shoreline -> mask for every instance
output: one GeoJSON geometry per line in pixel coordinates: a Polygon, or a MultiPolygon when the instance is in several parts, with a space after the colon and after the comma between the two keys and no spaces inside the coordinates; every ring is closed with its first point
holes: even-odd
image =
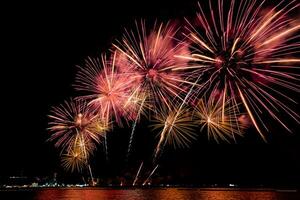
{"type": "Polygon", "coordinates": [[[109,186],[82,186],[84,187],[74,186],[70,187],[64,186],[66,187],[22,187],[4,188],[0,188],[0,192],[21,191],[47,190],[166,190],[170,189],[185,190],[189,190],[210,191],[247,191],[252,192],[250,191],[256,192],[260,191],[264,192],[268,191],[273,192],[280,192],[278,193],[285,192],[297,193],[300,191],[299,189],[295,187],[285,188],[277,188],[265,187],[267,188],[259,187],[244,187],[246,188],[240,187],[195,187],[179,186],[161,187],[157,186],[149,187],[132,187],[128,186],[120,187],[122,186],[117,187],[109,186]]]}

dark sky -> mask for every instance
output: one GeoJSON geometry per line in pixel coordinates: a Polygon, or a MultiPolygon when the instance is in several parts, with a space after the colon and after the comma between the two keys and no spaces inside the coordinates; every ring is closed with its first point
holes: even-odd
{"type": "MultiPolygon", "coordinates": [[[[11,175],[48,175],[55,171],[60,171],[57,153],[52,144],[45,141],[48,137],[47,130],[47,115],[52,105],[56,105],[71,96],[76,95],[72,87],[76,71],[76,65],[81,65],[87,56],[96,56],[109,48],[112,41],[121,36],[124,27],[133,27],[135,19],[143,18],[152,21],[156,18],[163,21],[176,18],[181,21],[184,16],[193,16],[197,9],[195,1],[183,1],[176,3],[157,1],[146,1],[121,3],[114,1],[96,4],[86,3],[49,3],[27,3],[8,5],[4,16],[5,21],[2,27],[5,51],[1,69],[2,93],[1,97],[2,107],[0,147],[1,153],[0,176],[11,175]]],[[[212,142],[208,142],[204,136],[188,150],[177,150],[167,149],[161,160],[161,167],[159,173],[164,176],[171,175],[176,181],[191,182],[211,182],[215,181],[224,182],[236,181],[260,183],[274,183],[293,184],[300,183],[300,146],[299,125],[291,122],[291,127],[295,134],[288,134],[274,127],[268,138],[270,143],[265,144],[254,130],[250,129],[246,137],[240,139],[236,145],[217,145],[212,142]]],[[[110,154],[110,161],[105,164],[104,155],[100,147],[94,163],[98,175],[111,175],[120,174],[138,167],[140,161],[150,156],[153,144],[153,135],[149,136],[150,132],[137,131],[137,137],[131,161],[127,166],[123,161],[125,155],[129,129],[115,129],[111,135],[109,144],[110,154]]]]}

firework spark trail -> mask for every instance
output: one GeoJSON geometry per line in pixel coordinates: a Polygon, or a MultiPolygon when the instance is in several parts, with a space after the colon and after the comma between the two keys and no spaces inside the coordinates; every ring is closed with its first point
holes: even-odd
{"type": "Polygon", "coordinates": [[[238,90],[240,94],[242,101],[244,104],[248,113],[249,113],[249,115],[255,127],[264,141],[266,142],[266,138],[265,137],[258,126],[255,119],[254,118],[252,113],[251,110],[250,110],[248,105],[244,97],[242,92],[241,91],[239,87],[238,86],[238,90]]]}
{"type": "Polygon", "coordinates": [[[142,185],[143,185],[143,186],[147,184],[147,183],[151,177],[155,172],[159,165],[156,165],[156,166],[152,171],[145,181],[144,181],[142,185]]]}
{"type": "Polygon", "coordinates": [[[105,136],[104,139],[104,148],[106,160],[107,162],[109,158],[108,155],[108,147],[107,140],[107,136],[105,136]]]}
{"type": "Polygon", "coordinates": [[[127,152],[127,157],[126,155],[127,160],[128,160],[131,150],[132,143],[135,131],[136,125],[140,117],[142,109],[143,109],[144,103],[146,99],[147,98],[144,98],[141,104],[138,112],[132,127],[130,138],[127,152]]]}
{"type": "Polygon", "coordinates": [[[91,179],[91,182],[94,183],[94,180],[91,168],[90,164],[88,164],[88,167],[91,179]]]}
{"type": "Polygon", "coordinates": [[[156,147],[153,161],[155,162],[158,158],[159,153],[161,152],[165,145],[166,144],[166,140],[164,140],[167,129],[167,125],[165,125],[161,133],[159,141],[156,147]],[[163,142],[164,142],[164,145],[162,146],[161,146],[163,142]]]}
{"type": "Polygon", "coordinates": [[[82,150],[84,153],[85,163],[87,166],[90,176],[92,183],[94,179],[93,178],[92,170],[90,164],[88,160],[89,155],[88,154],[86,146],[86,143],[82,144],[84,145],[81,145],[82,150]]]}
{"type": "Polygon", "coordinates": [[[141,170],[143,166],[143,162],[142,162],[138,170],[134,180],[132,186],[136,186],[135,185],[137,181],[141,170]]]}
{"type": "Polygon", "coordinates": [[[84,154],[85,163],[87,166],[90,176],[92,182],[92,184],[94,180],[93,177],[92,170],[90,164],[88,160],[89,154],[87,150],[86,143],[85,141],[84,143],[84,139],[82,134],[80,138],[81,138],[81,140],[80,145],[79,145],[84,154]]]}

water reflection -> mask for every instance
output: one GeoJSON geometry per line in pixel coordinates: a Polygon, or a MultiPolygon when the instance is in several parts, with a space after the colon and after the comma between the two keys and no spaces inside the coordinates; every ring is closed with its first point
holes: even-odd
{"type": "Polygon", "coordinates": [[[143,189],[127,190],[105,189],[48,189],[37,191],[34,200],[50,200],[54,199],[59,200],[100,200],[104,199],[119,200],[184,200],[186,199],[191,200],[258,200],[264,199],[269,200],[273,200],[300,199],[299,193],[278,193],[274,191],[245,191],[221,190],[188,189],[172,188],[167,189],[143,189]]]}

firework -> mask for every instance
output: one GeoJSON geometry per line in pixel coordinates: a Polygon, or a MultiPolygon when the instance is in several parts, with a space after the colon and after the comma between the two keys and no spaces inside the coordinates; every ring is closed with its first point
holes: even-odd
{"type": "Polygon", "coordinates": [[[178,109],[174,108],[170,110],[166,107],[161,108],[154,116],[152,127],[154,131],[159,130],[159,141],[156,148],[155,153],[155,159],[163,147],[165,143],[172,145],[176,148],[177,147],[188,147],[192,140],[196,140],[196,135],[194,132],[194,124],[191,120],[191,116],[189,110],[186,108],[178,109]]]}
{"type": "Polygon", "coordinates": [[[62,149],[62,151],[66,150],[68,151],[74,147],[74,144],[81,143],[78,145],[84,145],[88,151],[86,152],[92,152],[95,148],[95,144],[100,143],[101,139],[105,134],[108,129],[107,123],[102,121],[88,106],[86,102],[78,100],[72,100],[71,98],[70,102],[66,101],[62,104],[56,107],[51,110],[51,115],[49,115],[50,120],[49,125],[49,129],[52,134],[50,138],[51,141],[55,141],[55,146],[62,149]]]}
{"type": "Polygon", "coordinates": [[[136,186],[135,185],[139,177],[139,175],[143,166],[143,162],[142,162],[138,170],[134,180],[132,186],[136,186]]]}
{"type": "Polygon", "coordinates": [[[87,141],[83,134],[78,133],[80,134],[77,134],[73,144],[69,146],[69,147],[66,151],[66,153],[62,155],[62,165],[66,170],[70,170],[72,172],[76,170],[80,172],[83,168],[88,166],[88,159],[94,148],[93,143],[87,141]]]}
{"type": "Polygon", "coordinates": [[[132,119],[135,115],[136,107],[139,101],[136,96],[132,94],[132,82],[129,76],[123,73],[119,73],[115,67],[115,62],[116,54],[114,53],[111,59],[107,60],[106,56],[102,55],[101,60],[98,58],[93,59],[89,58],[86,62],[85,66],[80,68],[76,78],[76,82],[74,86],[76,90],[86,93],[80,96],[79,99],[83,99],[89,102],[89,104],[92,108],[98,112],[102,119],[109,121],[114,118],[119,125],[122,125],[121,118],[132,119]]]}
{"type": "Polygon", "coordinates": [[[67,149],[67,153],[63,154],[61,159],[62,165],[63,166],[65,170],[69,170],[72,172],[76,171],[81,172],[85,168],[87,168],[89,172],[92,182],[92,184],[94,184],[92,171],[89,162],[89,156],[93,153],[94,145],[93,147],[94,144],[86,140],[89,138],[84,137],[84,135],[79,133],[76,137],[74,144],[67,149]]]}
{"type": "MultiPolygon", "coordinates": [[[[300,24],[299,19],[292,19],[291,15],[300,5],[296,0],[287,1],[281,0],[275,7],[264,9],[265,0],[260,2],[256,0],[221,0],[215,1],[209,0],[205,10],[199,2],[199,11],[194,21],[186,19],[184,32],[177,25],[169,23],[156,24],[149,30],[144,21],[135,23],[135,30],[126,30],[122,38],[114,43],[110,56],[103,55],[99,58],[88,58],[77,74],[74,86],[80,93],[76,99],[53,108],[50,116],[49,130],[52,134],[50,140],[55,142],[55,146],[61,149],[63,167],[73,172],[88,168],[92,179],[92,172],[88,161],[103,137],[106,154],[108,160],[106,134],[114,121],[122,127],[124,121],[133,122],[127,152],[127,160],[130,154],[136,127],[142,115],[148,114],[153,123],[151,128],[158,133],[158,141],[154,154],[154,162],[162,152],[166,144],[173,145],[173,147],[188,147],[196,137],[195,128],[199,126],[200,132],[207,132],[208,139],[214,140],[218,143],[222,141],[230,142],[243,135],[246,128],[253,125],[265,142],[268,129],[266,121],[274,120],[287,130],[291,131],[283,119],[288,115],[300,124],[300,117],[292,107],[297,104],[296,97],[300,91],[299,59],[300,47],[299,38],[300,24]]],[[[143,166],[142,162],[133,181],[133,187],[138,180],[143,166]]],[[[157,163],[153,169],[142,185],[147,183],[158,167],[157,163]]]]}
{"type": "Polygon", "coordinates": [[[206,126],[207,130],[208,138],[214,140],[219,143],[219,140],[230,142],[230,138],[234,140],[236,135],[242,136],[245,126],[238,120],[240,113],[236,105],[231,105],[232,100],[228,100],[224,103],[222,98],[211,97],[207,100],[201,99],[195,109],[193,117],[196,123],[200,125],[201,127],[200,131],[202,132],[206,126]]]}
{"type": "Polygon", "coordinates": [[[126,29],[122,40],[118,41],[114,45],[118,53],[116,61],[116,66],[125,74],[129,74],[135,84],[134,89],[134,94],[138,93],[146,94],[146,96],[154,106],[163,104],[170,108],[171,100],[175,98],[180,98],[180,94],[185,93],[186,91],[186,84],[190,84],[185,79],[183,71],[177,71],[173,69],[182,68],[188,64],[186,60],[174,57],[175,54],[185,55],[189,55],[188,46],[186,43],[175,40],[174,37],[178,30],[175,25],[167,24],[154,25],[153,29],[151,31],[147,31],[145,24],[142,20],[141,25],[136,22],[136,31],[127,31],[126,29]]]}
{"type": "MultiPolygon", "coordinates": [[[[124,74],[130,77],[133,82],[133,88],[134,90],[132,96],[138,96],[138,99],[142,99],[142,105],[138,111],[138,120],[141,109],[147,105],[151,110],[155,110],[157,105],[163,104],[168,107],[171,107],[171,100],[175,97],[179,97],[181,93],[185,92],[184,86],[185,82],[182,72],[173,71],[173,68],[176,68],[187,65],[185,60],[175,58],[174,55],[178,53],[185,55],[189,53],[186,44],[175,40],[174,37],[177,31],[175,25],[166,24],[154,25],[154,27],[151,31],[147,31],[144,22],[141,22],[141,26],[136,23],[136,31],[126,32],[121,41],[117,41],[114,45],[118,52],[116,62],[116,67],[124,74]]],[[[127,157],[129,156],[132,142],[137,121],[135,120],[131,133],[128,149],[127,157]]]]}
{"type": "Polygon", "coordinates": [[[160,165],[156,165],[156,166],[151,172],[144,182],[143,182],[142,186],[145,186],[148,182],[149,180],[155,172],[159,166],[160,165]]]}
{"type": "Polygon", "coordinates": [[[195,23],[187,21],[187,32],[186,36],[191,45],[191,56],[177,55],[176,57],[187,60],[191,62],[186,68],[194,72],[194,78],[200,77],[199,86],[193,92],[190,98],[196,98],[213,94],[222,91],[223,101],[223,107],[225,107],[224,103],[229,99],[235,104],[242,103],[253,124],[263,139],[266,140],[261,127],[267,129],[262,117],[262,113],[268,114],[289,131],[289,129],[279,117],[279,113],[283,112],[290,116],[299,123],[299,117],[285,102],[296,103],[291,97],[283,92],[288,91],[300,92],[299,83],[299,75],[294,71],[298,68],[294,65],[300,61],[296,54],[300,51],[299,34],[300,24],[295,20],[289,19],[288,14],[300,6],[295,1],[291,1],[285,5],[283,0],[275,8],[268,10],[263,10],[263,4],[255,0],[237,2],[233,0],[229,2],[229,10],[224,9],[223,0],[218,0],[216,7],[209,1],[210,13],[205,13],[199,3],[200,10],[195,23]],[[214,7],[218,8],[216,11],[214,7]]]}
{"type": "Polygon", "coordinates": [[[145,97],[142,103],[139,107],[140,107],[139,111],[137,112],[137,116],[135,121],[134,121],[131,132],[128,146],[127,155],[127,160],[129,157],[132,145],[132,143],[135,131],[136,126],[139,119],[142,111],[143,111],[144,105],[146,99],[145,97]]]}
{"type": "Polygon", "coordinates": [[[87,165],[86,159],[81,149],[77,147],[78,148],[71,149],[66,153],[62,155],[62,166],[66,169],[64,170],[69,170],[72,172],[77,171],[81,172],[83,168],[87,165]]]}

